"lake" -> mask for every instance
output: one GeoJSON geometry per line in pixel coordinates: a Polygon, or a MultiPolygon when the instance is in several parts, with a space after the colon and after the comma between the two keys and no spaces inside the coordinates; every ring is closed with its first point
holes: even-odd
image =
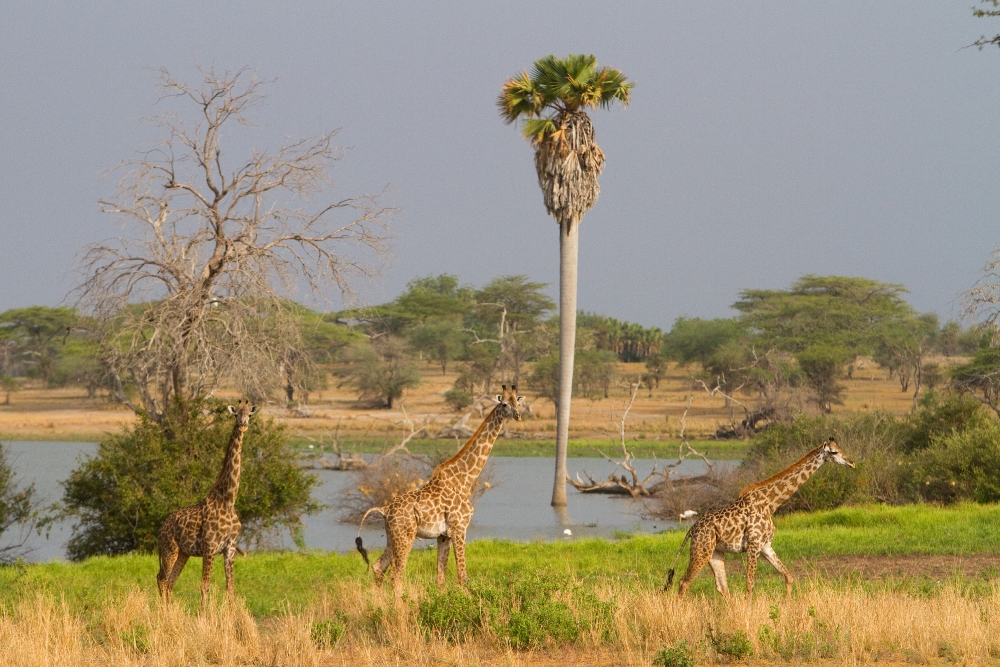
{"type": "MultiPolygon", "coordinates": [[[[572,488],[568,488],[568,506],[559,511],[550,506],[555,459],[532,457],[492,457],[488,464],[492,469],[492,487],[478,501],[468,533],[468,539],[498,538],[519,541],[574,539],[593,536],[610,537],[619,532],[652,532],[678,526],[676,521],[641,519],[642,503],[626,497],[581,493],[572,488]],[[563,534],[567,527],[573,533],[570,538],[563,534]]],[[[97,451],[95,443],[14,441],[3,443],[19,484],[35,483],[40,505],[44,506],[62,498],[61,482],[67,478],[80,457],[97,451]]],[[[318,513],[305,518],[306,548],[340,552],[353,550],[358,525],[340,523],[330,505],[340,490],[353,487],[355,473],[347,471],[313,470],[319,481],[313,497],[328,506],[318,513]]],[[[71,524],[64,522],[53,526],[48,535],[31,535],[27,544],[33,549],[26,557],[27,561],[42,562],[65,557],[65,545],[71,535],[71,524]]],[[[567,461],[570,476],[584,470],[600,480],[611,473],[616,466],[604,459],[572,458],[567,461]]],[[[384,545],[384,532],[380,526],[365,527],[365,544],[378,548],[384,545]]],[[[705,468],[704,462],[684,461],[677,469],[681,474],[701,474],[705,468]]],[[[653,460],[638,459],[633,463],[643,478],[652,469],[653,460]]],[[[433,544],[434,540],[418,540],[416,547],[433,544]]],[[[660,460],[660,466],[674,461],[660,460]]]]}

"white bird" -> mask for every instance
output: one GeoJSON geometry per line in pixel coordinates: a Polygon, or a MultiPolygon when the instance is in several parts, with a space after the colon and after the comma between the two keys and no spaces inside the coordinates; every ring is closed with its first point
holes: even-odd
{"type": "Polygon", "coordinates": [[[564,529],[563,534],[566,536],[572,536],[572,531],[568,528],[566,529],[564,529]]]}
{"type": "Polygon", "coordinates": [[[686,519],[689,519],[697,515],[697,511],[691,510],[686,510],[679,515],[679,521],[682,522],[686,519]]]}

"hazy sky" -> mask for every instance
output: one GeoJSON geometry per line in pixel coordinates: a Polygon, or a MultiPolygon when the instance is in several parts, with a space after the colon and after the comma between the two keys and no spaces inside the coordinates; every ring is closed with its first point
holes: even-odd
{"type": "Polygon", "coordinates": [[[363,290],[370,303],[392,299],[413,277],[449,272],[477,286],[500,274],[522,273],[555,286],[558,274],[557,225],[545,214],[528,143],[498,118],[494,102],[503,81],[545,54],[591,53],[636,81],[631,108],[593,113],[598,142],[607,156],[600,199],[581,227],[579,307],[627,320],[668,329],[677,316],[726,317],[741,288],[783,288],[805,273],[863,276],[906,285],[914,307],[952,317],[958,293],[972,285],[993,248],[999,243],[1000,50],[961,49],[981,35],[1000,33],[1000,22],[972,18],[971,0],[813,3],[533,2],[503,3],[168,2],[0,2],[0,309],[61,302],[73,284],[67,272],[83,245],[117,234],[120,222],[97,212],[97,199],[112,194],[114,182],[101,174],[160,136],[140,119],[161,112],[150,67],[164,67],[183,80],[195,81],[197,65],[235,70],[245,65],[278,79],[258,116],[260,145],[340,127],[339,144],[352,147],[334,174],[344,196],[389,187],[399,211],[393,263],[381,282],[363,290]]]}

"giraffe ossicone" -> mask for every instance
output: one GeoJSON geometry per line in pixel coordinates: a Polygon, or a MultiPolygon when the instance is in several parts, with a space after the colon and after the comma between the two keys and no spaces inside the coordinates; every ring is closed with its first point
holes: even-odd
{"type": "Polygon", "coordinates": [[[827,461],[855,468],[854,462],[846,457],[832,436],[795,463],[769,478],[750,484],[741,491],[738,499],[727,507],[708,512],[700,516],[687,533],[671,565],[664,590],[668,590],[672,584],[675,564],[686,543],[691,542],[688,567],[679,584],[679,595],[684,594],[694,578],[706,564],[710,565],[715,576],[717,591],[728,598],[729,594],[723,554],[747,552],[746,582],[748,594],[753,592],[758,556],[762,555],[785,579],[787,596],[791,594],[792,577],[771,546],[775,528],[772,518],[773,513],[827,461]]]}
{"type": "Polygon", "coordinates": [[[242,442],[251,418],[259,409],[247,400],[239,400],[236,406],[229,406],[228,410],[236,419],[220,472],[206,499],[195,505],[176,510],[165,519],[158,532],[158,547],[160,570],[157,576],[158,589],[164,604],[169,604],[172,589],[190,556],[202,557],[201,612],[205,610],[214,556],[223,553],[228,598],[232,600],[234,593],[233,568],[241,525],[235,510],[235,503],[239,489],[242,442]]]}
{"type": "Polygon", "coordinates": [[[376,581],[380,586],[385,575],[389,571],[395,595],[401,592],[401,578],[415,538],[438,539],[437,584],[443,586],[450,547],[454,546],[459,583],[464,586],[467,579],[465,556],[466,531],[474,512],[470,495],[505,421],[509,419],[521,420],[520,410],[524,397],[517,395],[517,387],[502,385],[503,393],[497,396],[498,404],[486,417],[480,427],[456,454],[436,468],[424,486],[396,497],[385,506],[369,508],[362,518],[355,544],[368,565],[369,559],[361,537],[361,529],[369,513],[378,512],[385,517],[387,548],[372,566],[376,581]]]}

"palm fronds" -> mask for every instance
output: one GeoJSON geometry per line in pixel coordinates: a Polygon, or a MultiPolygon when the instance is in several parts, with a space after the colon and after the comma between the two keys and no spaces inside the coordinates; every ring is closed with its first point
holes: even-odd
{"type": "Polygon", "coordinates": [[[624,106],[628,105],[634,82],[629,82],[621,71],[610,67],[598,67],[595,56],[582,54],[558,58],[552,55],[545,56],[534,63],[531,74],[524,72],[506,81],[497,102],[502,117],[508,124],[524,117],[523,134],[537,144],[548,135],[559,131],[558,117],[575,114],[585,108],[606,108],[616,101],[624,106]]]}

